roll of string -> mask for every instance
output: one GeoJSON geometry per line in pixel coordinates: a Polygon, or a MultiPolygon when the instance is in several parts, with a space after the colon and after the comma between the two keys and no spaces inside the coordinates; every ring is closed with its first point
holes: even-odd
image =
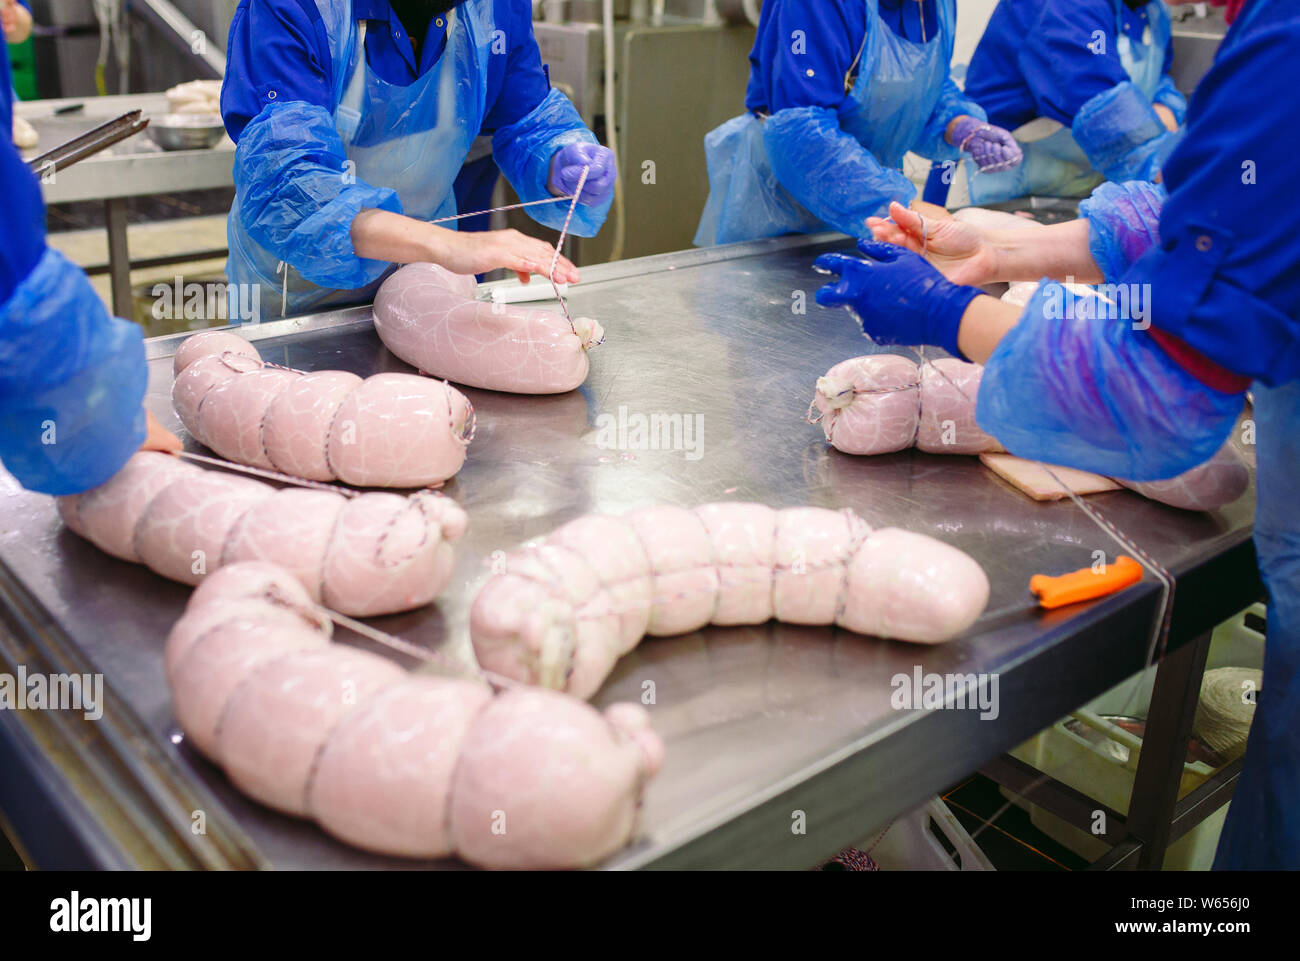
{"type": "Polygon", "coordinates": [[[1256,698],[1262,686],[1262,670],[1236,667],[1227,667],[1207,671],[1203,678],[1193,726],[1193,733],[1201,742],[1219,755],[1226,762],[1243,755],[1256,704],[1256,698]]]}

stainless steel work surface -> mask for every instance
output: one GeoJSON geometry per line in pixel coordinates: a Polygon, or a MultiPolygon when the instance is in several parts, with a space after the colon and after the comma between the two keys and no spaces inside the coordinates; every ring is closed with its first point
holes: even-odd
{"type": "MultiPolygon", "coordinates": [[[[145,130],[57,173],[41,186],[46,204],[128,197],[233,186],[234,145],[226,136],[213,147],[205,150],[164,151],[152,141],[145,130]]],[[[29,160],[114,118],[135,109],[142,109],[146,117],[160,117],[168,113],[167,98],[161,93],[15,102],[15,114],[30,122],[41,138],[37,146],[22,153],[29,160]],[[82,103],[83,110],[59,115],[56,109],[82,103]]]]}
{"type": "MultiPolygon", "coordinates": [[[[1030,576],[1080,568],[1117,548],[1074,504],[1030,502],[970,458],[901,453],[868,459],[836,453],[804,418],[816,378],[840,360],[873,350],[844,311],[817,308],[812,256],[845,241],[815,237],[669,255],[588,269],[570,301],[574,314],[599,318],[608,336],[591,354],[592,372],[580,391],[534,398],[468,389],[479,423],[465,468],[444,490],[470,513],[451,588],[434,607],[373,622],[423,645],[465,648],[468,608],[494,556],[586,512],[727,500],[854,509],[871,523],[931,534],[972,554],[993,584],[988,613],[970,634],[939,647],[888,642],[833,629],[779,625],[707,629],[687,636],[646,640],[620,664],[595,701],[645,701],[667,748],[666,763],[647,791],[636,844],[612,859],[611,866],[810,866],[916,804],[1144,665],[1161,596],[1154,580],[1083,608],[1040,614],[1031,609],[1030,576]],[[999,675],[997,717],[967,710],[904,710],[891,707],[892,677],[916,671],[999,675]],[[656,413],[679,416],[703,427],[695,450],[612,449],[602,446],[602,426],[656,413]]],[[[189,590],[106,556],[61,527],[50,499],[17,491],[10,480],[0,511],[5,523],[0,555],[124,698],[183,775],[198,778],[223,806],[209,821],[232,819],[274,867],[349,867],[404,864],[351,850],[306,823],[281,817],[243,799],[215,769],[173,738],[176,732],[160,656],[189,590]]],[[[1124,491],[1094,496],[1093,503],[1180,578],[1171,644],[1182,643],[1258,596],[1250,536],[1254,492],[1218,514],[1187,514],[1124,491]]],[[[245,328],[267,360],[304,369],[345,368],[361,374],[408,368],[384,349],[362,308],[245,328]]],[[[152,342],[150,407],[166,424],[180,430],[168,399],[175,338],[152,342]]]]}

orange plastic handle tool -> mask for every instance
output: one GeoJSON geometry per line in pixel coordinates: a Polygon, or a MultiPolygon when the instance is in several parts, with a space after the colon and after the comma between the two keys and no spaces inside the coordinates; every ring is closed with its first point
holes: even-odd
{"type": "Polygon", "coordinates": [[[1029,590],[1038,596],[1040,607],[1051,609],[1112,594],[1143,579],[1143,567],[1129,556],[1119,556],[1115,562],[1105,566],[1103,571],[1099,572],[1090,567],[1059,576],[1036,575],[1031,578],[1029,590]]]}

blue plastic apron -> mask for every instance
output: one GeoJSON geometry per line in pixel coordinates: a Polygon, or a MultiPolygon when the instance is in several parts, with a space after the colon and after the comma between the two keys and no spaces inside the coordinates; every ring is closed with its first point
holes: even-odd
{"type": "Polygon", "coordinates": [[[1257,702],[1242,770],[1226,819],[1214,865],[1215,869],[1300,869],[1300,512],[1295,509],[1295,478],[1300,476],[1300,383],[1294,382],[1273,389],[1254,384],[1254,413],[1257,429],[1257,507],[1254,537],[1262,576],[1269,593],[1263,684],[1257,702]]]}
{"type": "MultiPolygon", "coordinates": [[[[1040,139],[1020,141],[1025,158],[1020,166],[1006,171],[980,174],[974,160],[966,159],[971,204],[976,205],[994,203],[1025,196],[1086,197],[1105,180],[1076,142],[1070,129],[1046,118],[1031,122],[1036,129],[1054,125],[1056,131],[1040,139]]],[[[1154,96],[1163,76],[1164,55],[1171,31],[1169,18],[1163,3],[1151,2],[1146,7],[1148,26],[1141,44],[1134,44],[1123,31],[1122,0],[1113,0],[1116,14],[1116,52],[1125,71],[1134,85],[1149,99],[1154,96]]],[[[1018,140],[1030,124],[1014,131],[1018,140]]],[[[1085,50],[1079,56],[1093,55],[1085,50]]]]}
{"type": "MultiPolygon", "coordinates": [[[[937,3],[938,27],[929,42],[919,43],[901,38],[880,19],[877,0],[866,0],[868,28],[858,55],[844,80],[850,103],[839,110],[839,126],[873,154],[883,167],[901,170],[904,156],[920,139],[937,104],[948,73],[954,27],[950,4],[937,3]]],[[[792,233],[807,233],[827,228],[818,218],[808,211],[779,183],[770,166],[763,140],[763,119],[747,112],[711,132],[705,140],[711,192],[694,241],[698,246],[741,241],[792,233]]]]}
{"type": "MultiPolygon", "coordinates": [[[[334,71],[343,83],[336,91],[335,123],[358,181],[396,190],[406,216],[427,220],[456,214],[454,183],[477,135],[485,109],[484,57],[490,37],[472,12],[464,16],[459,8],[449,11],[446,46],[435,67],[406,87],[388,83],[371,70],[364,57],[366,21],[352,21],[348,3],[345,20],[331,0],[316,0],[330,35],[331,52],[345,69],[334,71]]],[[[358,290],[334,290],[313,285],[289,266],[282,263],[248,236],[235,205],[230,214],[231,249],[228,270],[232,284],[260,283],[263,318],[279,317],[282,293],[287,282],[286,314],[292,315],[332,306],[368,302],[384,278],[358,290]]]]}

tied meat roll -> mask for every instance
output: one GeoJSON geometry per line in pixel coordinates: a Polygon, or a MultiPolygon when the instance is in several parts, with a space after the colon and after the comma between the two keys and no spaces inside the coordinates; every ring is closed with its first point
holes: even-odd
{"type": "Polygon", "coordinates": [[[492,575],[477,595],[470,614],[471,636],[480,665],[510,678],[588,698],[599,688],[618,660],[647,634],[661,636],[689,632],[707,625],[755,625],[773,619],[804,625],[838,625],[859,633],[926,643],[947,641],[969,628],[986,606],[990,587],[983,569],[965,553],[930,537],[896,529],[873,530],[853,512],[813,508],[772,509],[757,503],[716,503],[692,509],[670,506],[641,509],[620,517],[592,514],[566,524],[538,543],[507,556],[504,570],[492,575]]]}
{"type": "MultiPolygon", "coordinates": [[[[889,453],[914,446],[928,453],[974,454],[1002,451],[1001,445],[976,425],[975,412],[983,366],[950,358],[937,359],[922,367],[900,355],[879,354],[853,358],[836,365],[817,381],[809,422],[819,422],[830,445],[845,453],[867,455],[889,453]]],[[[1136,482],[1116,477],[1118,483],[1150,499],[1186,510],[1214,510],[1238,499],[1250,485],[1249,469],[1230,441],[1209,461],[1175,478],[1154,482],[1136,482]]]]}
{"type": "Polygon", "coordinates": [[[573,329],[563,314],[550,310],[478,301],[475,296],[477,285],[473,277],[455,274],[429,262],[404,266],[387,279],[376,294],[373,314],[377,334],[392,353],[423,372],[467,386],[522,394],[551,394],[573,390],[584,382],[589,371],[587,349],[603,340],[603,331],[597,321],[575,317],[573,329]]]}
{"type": "Polygon", "coordinates": [[[81,494],[57,498],[64,524],[110,555],[146,566],[165,577],[192,585],[225,565],[252,560],[275,562],[293,574],[309,597],[343,613],[360,617],[408,610],[430,603],[448,584],[454,563],[452,544],[464,534],[468,518],[453,500],[427,491],[408,497],[374,491],[351,498],[333,492],[293,488],[279,489],[256,480],[199,468],[166,454],[141,451],[105,484],[81,494]]]}
{"type": "Polygon", "coordinates": [[[869,455],[894,452],[915,446],[926,452],[972,454],[1002,450],[999,443],[976,426],[973,406],[966,399],[977,395],[983,367],[950,358],[938,359],[922,367],[905,357],[889,353],[853,358],[836,365],[817,381],[813,406],[829,443],[845,453],[869,455]]]}
{"type": "Polygon", "coordinates": [[[365,379],[346,371],[303,372],[263,363],[254,345],[227,331],[206,331],[190,336],[180,346],[174,359],[173,405],[186,428],[196,439],[230,461],[319,481],[339,480],[357,486],[410,488],[440,484],[461,470],[473,430],[473,409],[465,395],[446,384],[411,374],[381,373],[365,379]]]}
{"type": "Polygon", "coordinates": [[[457,857],[487,868],[567,868],[592,865],[623,847],[631,839],[643,790],[662,762],[663,747],[639,704],[616,704],[601,713],[579,700],[553,691],[519,688],[496,694],[482,681],[408,673],[388,659],[331,642],[331,623],[292,574],[267,563],[244,563],[227,566],[203,582],[169,635],[164,662],[176,717],[191,744],[223,769],[237,788],[255,800],[290,815],[313,819],[326,831],[349,844],[382,854],[418,858],[457,857]]]}

